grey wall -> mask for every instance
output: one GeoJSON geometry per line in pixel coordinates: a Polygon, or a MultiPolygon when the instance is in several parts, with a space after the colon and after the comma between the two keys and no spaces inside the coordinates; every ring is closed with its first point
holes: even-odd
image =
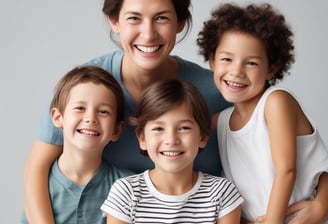
{"type": "MultiPolygon", "coordinates": [[[[0,80],[0,108],[2,128],[1,137],[0,176],[2,180],[0,195],[0,223],[17,223],[23,206],[23,168],[31,147],[34,129],[47,100],[51,95],[54,85],[61,76],[74,66],[87,61],[92,58],[110,51],[115,48],[108,38],[108,27],[101,11],[102,0],[58,0],[54,1],[40,0],[2,0],[0,4],[0,67],[1,71],[0,80]]],[[[311,1],[303,0],[274,0],[270,1],[283,12],[294,28],[296,49],[296,62],[291,72],[291,76],[286,79],[283,84],[294,91],[298,96],[305,109],[316,122],[324,140],[328,141],[328,125],[327,118],[328,110],[326,101],[327,72],[328,32],[327,27],[328,15],[325,11],[328,7],[328,2],[323,0],[315,0],[311,1]]],[[[195,44],[196,35],[200,29],[204,20],[208,18],[210,11],[221,1],[213,0],[192,0],[193,6],[194,23],[192,32],[188,38],[177,46],[174,53],[203,65],[207,66],[197,52],[197,48],[195,44]]],[[[235,1],[243,3],[246,1],[235,1]]]]}

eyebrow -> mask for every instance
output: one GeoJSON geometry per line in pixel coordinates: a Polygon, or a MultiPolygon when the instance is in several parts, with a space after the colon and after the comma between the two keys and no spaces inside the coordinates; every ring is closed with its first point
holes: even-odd
{"type": "MultiPolygon", "coordinates": [[[[247,56],[247,58],[254,58],[261,59],[262,61],[263,57],[255,55],[249,55],[251,56],[247,56]]],[[[233,53],[226,51],[222,51],[218,53],[221,54],[233,55],[233,53]]]]}
{"type": "MultiPolygon", "coordinates": [[[[102,106],[106,106],[111,108],[115,108],[112,102],[109,103],[105,102],[101,102],[101,103],[97,105],[102,106]]],[[[79,104],[86,105],[87,103],[87,102],[82,100],[79,100],[71,102],[75,104],[79,104]]]]}
{"type": "MultiPolygon", "coordinates": [[[[169,10],[163,10],[165,11],[161,11],[155,14],[155,16],[161,15],[164,14],[173,14],[175,13],[169,10]]],[[[124,15],[130,14],[137,15],[142,15],[142,13],[135,11],[128,11],[123,14],[124,15]]]]}

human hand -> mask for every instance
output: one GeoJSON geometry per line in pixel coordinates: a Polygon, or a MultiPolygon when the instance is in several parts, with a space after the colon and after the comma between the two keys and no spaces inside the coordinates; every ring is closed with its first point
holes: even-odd
{"type": "Polygon", "coordinates": [[[257,220],[256,218],[255,224],[261,224],[265,223],[265,215],[263,215],[258,217],[257,216],[257,220]]]}
{"type": "Polygon", "coordinates": [[[326,221],[328,221],[328,218],[324,208],[320,203],[315,200],[306,200],[308,201],[303,201],[297,202],[288,207],[287,214],[287,215],[291,215],[291,218],[288,224],[322,224],[326,221]]]}

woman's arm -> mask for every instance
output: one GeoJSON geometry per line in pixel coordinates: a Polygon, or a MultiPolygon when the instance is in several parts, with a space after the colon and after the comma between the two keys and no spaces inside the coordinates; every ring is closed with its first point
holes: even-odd
{"type": "Polygon", "coordinates": [[[317,193],[314,199],[312,200],[303,201],[297,202],[291,205],[288,209],[287,214],[289,215],[293,214],[293,219],[288,223],[291,224],[295,223],[304,224],[308,223],[315,224],[321,224],[328,220],[328,173],[323,173],[320,177],[319,183],[317,189],[317,193]]]}
{"type": "Polygon", "coordinates": [[[55,160],[62,152],[62,146],[51,145],[40,141],[39,140],[35,140],[32,147],[32,150],[25,166],[24,175],[25,199],[25,207],[26,215],[28,220],[30,224],[38,223],[42,223],[53,224],[54,220],[49,196],[48,185],[48,180],[49,170],[52,164],[55,160]]]}

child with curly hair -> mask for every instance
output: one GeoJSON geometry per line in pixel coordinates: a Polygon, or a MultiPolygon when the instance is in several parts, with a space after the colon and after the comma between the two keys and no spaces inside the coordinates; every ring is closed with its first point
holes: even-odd
{"type": "MultiPolygon", "coordinates": [[[[244,219],[258,223],[272,223],[276,224],[288,222],[293,216],[285,216],[289,205],[297,201],[313,199],[318,194],[327,194],[327,186],[318,186],[319,178],[327,180],[328,164],[328,151],[313,121],[306,115],[301,106],[291,91],[274,85],[288,72],[294,60],[293,34],[283,15],[268,4],[252,4],[242,7],[232,4],[224,4],[212,13],[212,18],[205,23],[197,41],[202,55],[207,59],[214,74],[215,84],[226,100],[235,105],[220,113],[217,122],[220,155],[224,172],[227,178],[234,182],[245,200],[242,206],[242,215],[244,219]]],[[[319,222],[324,222],[324,216],[319,222]]]]}

